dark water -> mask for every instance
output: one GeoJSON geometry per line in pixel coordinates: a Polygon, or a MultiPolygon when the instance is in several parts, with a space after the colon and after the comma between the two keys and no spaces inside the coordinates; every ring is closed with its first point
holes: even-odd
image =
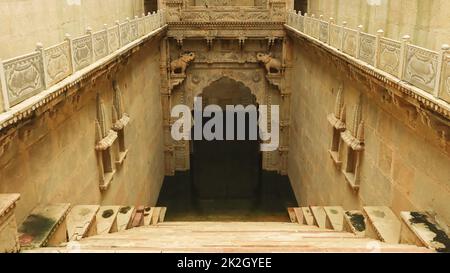
{"type": "Polygon", "coordinates": [[[290,221],[286,211],[287,207],[296,206],[297,202],[291,188],[288,178],[272,172],[262,172],[260,177],[261,179],[254,195],[246,198],[201,198],[197,195],[193,185],[191,172],[179,172],[173,177],[166,177],[159,199],[158,206],[164,206],[169,208],[166,217],[166,221],[264,221],[283,222],[290,221]]]}

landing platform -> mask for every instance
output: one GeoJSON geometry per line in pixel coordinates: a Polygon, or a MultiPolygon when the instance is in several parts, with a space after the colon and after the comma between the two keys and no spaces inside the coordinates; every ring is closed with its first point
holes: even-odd
{"type": "Polygon", "coordinates": [[[348,252],[432,252],[427,249],[414,246],[396,245],[385,244],[375,240],[357,237],[351,233],[320,229],[316,227],[303,226],[296,223],[254,222],[165,222],[155,226],[141,227],[113,234],[100,235],[84,239],[66,248],[49,248],[39,249],[31,252],[48,252],[55,253],[78,252],[125,253],[129,252],[162,253],[189,253],[193,252],[208,253],[247,253],[251,252],[262,253],[272,253],[331,252],[335,253],[348,252]]]}

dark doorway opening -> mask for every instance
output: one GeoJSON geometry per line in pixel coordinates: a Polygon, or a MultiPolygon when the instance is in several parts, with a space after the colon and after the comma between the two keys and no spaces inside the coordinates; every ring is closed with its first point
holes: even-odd
{"type": "MultiPolygon", "coordinates": [[[[245,140],[235,140],[231,141],[215,140],[211,141],[203,140],[195,140],[191,142],[191,171],[178,173],[173,177],[166,177],[160,196],[158,205],[168,207],[167,220],[191,221],[288,221],[286,210],[287,207],[296,205],[296,200],[290,186],[289,179],[274,173],[262,171],[262,154],[260,150],[260,142],[258,137],[252,140],[250,131],[256,126],[256,132],[258,132],[257,123],[253,123],[252,115],[257,115],[257,103],[249,88],[243,84],[228,78],[222,78],[203,90],[203,106],[212,105],[219,105],[223,110],[228,105],[254,106],[255,111],[245,113],[245,140]]],[[[223,111],[223,138],[226,139],[227,133],[227,121],[230,121],[230,115],[223,111]]],[[[234,139],[237,139],[238,131],[238,114],[234,114],[234,139]]],[[[213,117],[203,119],[204,126],[213,117]]]]}
{"type": "Polygon", "coordinates": [[[158,9],[158,0],[144,0],[144,4],[145,14],[148,14],[150,12],[152,13],[157,11],[158,9]]]}
{"type": "Polygon", "coordinates": [[[297,11],[301,11],[302,13],[303,14],[308,12],[308,0],[295,0],[294,5],[294,9],[297,11]]]}

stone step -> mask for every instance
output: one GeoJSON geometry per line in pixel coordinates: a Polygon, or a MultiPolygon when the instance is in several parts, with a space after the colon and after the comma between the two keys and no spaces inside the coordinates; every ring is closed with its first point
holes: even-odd
{"type": "Polygon", "coordinates": [[[70,204],[52,204],[48,205],[40,205],[36,207],[19,228],[19,240],[22,248],[36,248],[50,246],[58,246],[67,241],[67,230],[66,217],[70,208],[70,204]]]}
{"type": "Polygon", "coordinates": [[[144,212],[144,226],[148,226],[152,224],[152,218],[154,210],[154,208],[152,207],[145,207],[144,212]]]}
{"type": "Polygon", "coordinates": [[[100,234],[106,234],[116,232],[118,231],[117,218],[118,213],[121,208],[121,206],[101,206],[98,212],[96,217],[97,221],[97,233],[100,234]]]}
{"type": "Polygon", "coordinates": [[[448,235],[436,222],[430,214],[426,212],[401,212],[401,219],[403,220],[402,237],[402,242],[407,243],[415,244],[419,246],[424,246],[437,251],[437,252],[450,253],[450,239],[448,235]]]}
{"type": "MultiPolygon", "coordinates": [[[[238,252],[270,253],[275,252],[412,252],[416,253],[423,252],[432,252],[429,249],[406,245],[392,245],[368,238],[358,238],[352,233],[327,230],[320,230],[316,227],[308,227],[290,223],[244,223],[218,222],[214,223],[206,222],[167,222],[157,225],[141,227],[117,233],[100,235],[84,239],[79,242],[79,248],[73,251],[90,253],[103,252],[117,252],[121,253],[136,252],[176,253],[197,252],[229,253],[238,252]],[[306,228],[310,228],[311,231],[297,232],[306,228]],[[286,230],[287,226],[291,227],[290,231],[286,230]]],[[[71,248],[59,248],[57,249],[44,249],[43,252],[71,252],[71,248]]]]}
{"type": "Polygon", "coordinates": [[[323,207],[319,206],[312,206],[310,207],[314,218],[314,224],[316,225],[320,228],[325,229],[326,227],[326,218],[327,216],[323,207]]]}
{"type": "Polygon", "coordinates": [[[296,207],[292,207],[287,209],[291,223],[298,223],[302,225],[303,225],[305,220],[304,219],[303,212],[301,208],[296,207]]]}
{"type": "Polygon", "coordinates": [[[324,208],[326,215],[326,227],[330,229],[332,229],[336,231],[343,231],[344,219],[344,211],[342,207],[338,206],[331,206],[329,207],[324,207],[324,208]]]}
{"type": "Polygon", "coordinates": [[[140,206],[136,208],[136,212],[135,213],[132,222],[132,227],[134,228],[139,227],[144,225],[145,209],[145,207],[144,206],[140,206]]]}
{"type": "Polygon", "coordinates": [[[366,235],[369,237],[381,240],[381,241],[392,244],[397,244],[400,242],[401,224],[400,220],[396,216],[389,207],[381,206],[375,207],[364,207],[364,212],[367,218],[367,224],[366,235]]]}
{"type": "Polygon", "coordinates": [[[315,225],[314,220],[315,222],[314,217],[310,208],[308,207],[302,207],[301,209],[303,214],[304,220],[304,224],[311,226],[315,225]]]}
{"type": "Polygon", "coordinates": [[[156,207],[151,209],[151,225],[156,225],[156,224],[164,222],[167,209],[166,207],[156,207]]]}
{"type": "Polygon", "coordinates": [[[315,231],[319,231],[332,232],[329,230],[321,230],[315,226],[311,226],[301,225],[284,222],[253,222],[252,225],[249,225],[245,222],[164,222],[157,225],[159,229],[169,228],[173,228],[189,230],[195,229],[200,230],[213,230],[219,228],[224,231],[233,231],[256,232],[261,232],[273,230],[274,225],[279,232],[286,232],[315,231]]]}
{"type": "Polygon", "coordinates": [[[69,241],[78,241],[86,237],[97,235],[97,228],[96,215],[100,208],[100,206],[96,205],[78,205],[73,207],[67,216],[67,233],[69,241]]]}
{"type": "Polygon", "coordinates": [[[133,219],[136,212],[136,211],[135,207],[131,206],[124,206],[119,209],[119,212],[117,216],[117,221],[118,231],[123,231],[132,228],[133,219]]]}
{"type": "Polygon", "coordinates": [[[298,223],[298,220],[295,213],[295,208],[291,207],[287,209],[288,213],[291,223],[298,223]]]}
{"type": "Polygon", "coordinates": [[[344,214],[344,223],[343,230],[346,231],[354,233],[356,236],[361,237],[365,237],[366,231],[366,219],[364,215],[361,211],[355,210],[351,211],[346,211],[344,214]]]}
{"type": "Polygon", "coordinates": [[[431,251],[425,248],[420,248],[413,246],[392,247],[391,245],[383,246],[374,250],[370,251],[364,246],[339,246],[331,245],[321,245],[317,246],[311,245],[287,246],[227,246],[173,247],[166,247],[162,248],[158,246],[125,246],[120,247],[114,246],[85,246],[81,249],[61,248],[43,248],[34,250],[22,251],[25,253],[44,253],[48,254],[65,253],[108,253],[159,253],[245,253],[295,253],[366,253],[370,252],[379,253],[431,253],[431,251]]]}
{"type": "Polygon", "coordinates": [[[14,253],[20,251],[20,244],[18,239],[17,226],[15,214],[15,208],[17,203],[20,198],[20,194],[0,194],[0,253],[14,253]]]}

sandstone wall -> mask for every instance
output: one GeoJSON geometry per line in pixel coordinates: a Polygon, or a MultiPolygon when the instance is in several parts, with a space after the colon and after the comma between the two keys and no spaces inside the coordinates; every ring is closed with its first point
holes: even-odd
{"type": "MultiPolygon", "coordinates": [[[[347,69],[339,66],[325,53],[320,54],[309,43],[295,40],[293,52],[293,66],[292,99],[289,174],[295,193],[301,205],[342,205],[347,209],[358,209],[365,205],[384,205],[392,207],[394,211],[409,210],[433,210],[450,224],[450,207],[448,203],[450,196],[450,149],[443,148],[436,133],[422,122],[420,115],[409,119],[405,110],[396,106],[389,100],[389,96],[371,92],[367,84],[349,77],[350,73],[347,69]],[[344,99],[347,106],[347,121],[353,119],[353,110],[362,94],[362,116],[365,123],[365,150],[362,158],[360,188],[359,192],[354,192],[347,182],[341,170],[335,166],[328,152],[332,141],[332,130],[327,118],[328,114],[333,113],[338,89],[342,82],[344,86],[344,99]]],[[[347,157],[341,148],[341,158],[347,157]]]]}
{"type": "Polygon", "coordinates": [[[85,32],[86,27],[90,26],[95,30],[101,29],[104,24],[112,25],[117,20],[124,21],[127,17],[131,18],[142,15],[144,11],[144,7],[143,0],[110,0],[104,1],[92,0],[0,0],[0,12],[1,16],[0,33],[0,59],[6,59],[34,51],[37,42],[41,42],[47,47],[63,41],[66,33],[77,36],[85,32]]]}
{"type": "Polygon", "coordinates": [[[365,27],[365,31],[375,34],[378,29],[382,29],[386,31],[386,36],[395,39],[399,39],[406,34],[411,35],[413,43],[433,50],[439,50],[443,44],[450,44],[450,10],[448,1],[436,0],[308,0],[308,13],[318,15],[323,14],[326,18],[335,17],[340,25],[344,20],[353,28],[361,24],[365,27]]]}
{"type": "Polygon", "coordinates": [[[164,171],[162,113],[160,101],[160,80],[159,69],[160,63],[159,40],[150,41],[131,57],[126,65],[119,70],[116,78],[122,90],[125,110],[131,116],[131,122],[125,129],[126,146],[130,151],[124,165],[118,168],[111,186],[104,194],[99,189],[99,173],[95,149],[96,92],[100,92],[105,104],[106,111],[109,121],[111,117],[112,97],[112,80],[103,75],[92,85],[79,90],[80,98],[74,101],[70,98],[65,100],[52,111],[32,121],[14,135],[6,151],[0,154],[0,193],[22,193],[16,214],[20,223],[38,203],[68,202],[74,204],[133,205],[155,205],[163,179],[164,171]]]}

